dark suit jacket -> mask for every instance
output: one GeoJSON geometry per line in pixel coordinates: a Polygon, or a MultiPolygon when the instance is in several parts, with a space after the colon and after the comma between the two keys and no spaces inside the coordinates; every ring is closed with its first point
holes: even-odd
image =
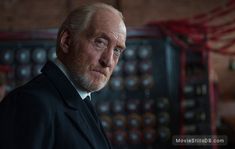
{"type": "Polygon", "coordinates": [[[80,97],[76,90],[58,67],[53,62],[48,62],[43,68],[41,74],[28,83],[8,94],[0,104],[0,149],[107,149],[111,148],[110,144],[100,124],[94,118],[84,102],[80,97]]]}

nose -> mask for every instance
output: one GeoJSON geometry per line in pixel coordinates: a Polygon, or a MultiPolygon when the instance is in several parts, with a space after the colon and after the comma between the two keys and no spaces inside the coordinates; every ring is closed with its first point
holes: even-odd
{"type": "Polygon", "coordinates": [[[112,62],[113,58],[113,50],[110,48],[108,48],[104,50],[99,60],[99,63],[104,67],[111,67],[113,60],[112,62]]]}

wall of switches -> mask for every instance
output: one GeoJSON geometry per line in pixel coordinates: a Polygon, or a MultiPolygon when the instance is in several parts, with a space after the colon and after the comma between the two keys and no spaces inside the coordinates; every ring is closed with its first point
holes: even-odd
{"type": "MultiPolygon", "coordinates": [[[[172,136],[184,134],[212,134],[210,116],[210,108],[211,108],[209,87],[207,59],[203,56],[203,63],[201,53],[188,53],[174,46],[169,38],[163,35],[159,29],[147,27],[141,27],[139,28],[128,28],[127,47],[120,60],[107,86],[102,90],[92,95],[94,105],[100,117],[103,126],[115,149],[144,149],[167,148],[172,148],[172,136]],[[182,62],[182,55],[186,60],[182,62]],[[183,73],[187,75],[182,77],[183,73]]],[[[47,60],[55,60],[56,56],[55,51],[56,35],[56,31],[42,31],[40,32],[22,32],[14,33],[0,32],[0,66],[9,66],[10,70],[6,74],[7,82],[6,80],[7,92],[23,84],[41,72],[40,70],[47,60]]],[[[181,148],[178,145],[173,147],[181,148]]]]}

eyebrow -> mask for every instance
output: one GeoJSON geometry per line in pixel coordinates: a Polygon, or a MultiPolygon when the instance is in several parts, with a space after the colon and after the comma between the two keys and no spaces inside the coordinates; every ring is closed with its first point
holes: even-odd
{"type": "MultiPolygon", "coordinates": [[[[101,33],[100,37],[107,39],[110,43],[112,39],[105,33],[101,33]]],[[[118,48],[125,49],[126,47],[125,42],[124,45],[120,44],[119,43],[118,41],[117,46],[118,48]]]]}

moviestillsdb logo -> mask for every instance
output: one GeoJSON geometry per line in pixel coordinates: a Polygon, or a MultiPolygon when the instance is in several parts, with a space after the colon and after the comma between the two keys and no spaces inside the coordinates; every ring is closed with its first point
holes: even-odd
{"type": "Polygon", "coordinates": [[[172,144],[175,145],[197,145],[201,146],[206,145],[214,145],[212,144],[221,145],[227,145],[227,136],[223,135],[174,135],[172,138],[172,144]]]}

